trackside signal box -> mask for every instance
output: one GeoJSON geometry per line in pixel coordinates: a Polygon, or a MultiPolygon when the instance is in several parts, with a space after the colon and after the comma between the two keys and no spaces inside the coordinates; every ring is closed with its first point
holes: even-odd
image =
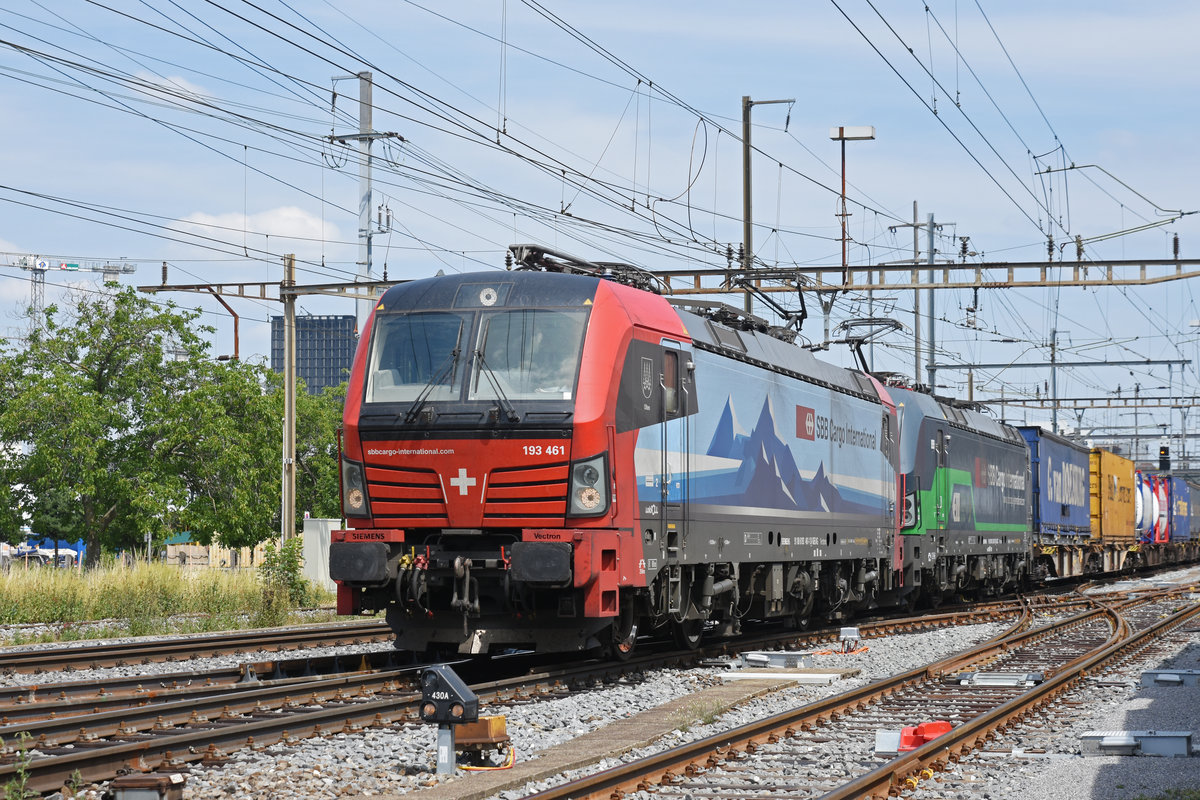
{"type": "Polygon", "coordinates": [[[420,680],[422,696],[419,712],[422,721],[437,723],[438,727],[437,754],[437,774],[453,774],[456,768],[455,725],[478,721],[479,698],[447,664],[430,666],[422,672],[420,680]]]}

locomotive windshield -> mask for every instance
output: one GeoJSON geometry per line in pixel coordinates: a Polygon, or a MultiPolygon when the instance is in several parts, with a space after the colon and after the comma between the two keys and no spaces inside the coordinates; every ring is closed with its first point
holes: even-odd
{"type": "Polygon", "coordinates": [[[584,310],[512,309],[476,313],[457,311],[433,311],[377,315],[364,399],[366,403],[485,401],[569,400],[573,397],[587,315],[584,310]]]}
{"type": "Polygon", "coordinates": [[[469,400],[491,400],[501,396],[510,400],[572,399],[586,317],[586,312],[537,309],[519,309],[487,314],[482,319],[473,375],[469,389],[469,400]]]}
{"type": "Polygon", "coordinates": [[[432,401],[458,399],[461,391],[462,364],[465,360],[461,355],[459,342],[471,319],[471,314],[448,312],[424,312],[418,313],[380,316],[376,324],[373,349],[366,389],[365,402],[394,402],[413,401],[424,393],[432,401]]]}

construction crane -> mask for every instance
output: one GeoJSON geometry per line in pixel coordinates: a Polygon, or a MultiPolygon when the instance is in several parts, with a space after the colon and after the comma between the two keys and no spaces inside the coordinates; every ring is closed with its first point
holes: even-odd
{"type": "Polygon", "coordinates": [[[31,307],[34,321],[40,320],[44,309],[45,273],[52,271],[79,272],[102,272],[105,282],[116,280],[119,274],[128,274],[136,271],[136,265],[125,262],[116,263],[91,261],[87,262],[76,262],[56,261],[37,255],[25,255],[9,261],[8,266],[18,267],[31,273],[31,307]]]}

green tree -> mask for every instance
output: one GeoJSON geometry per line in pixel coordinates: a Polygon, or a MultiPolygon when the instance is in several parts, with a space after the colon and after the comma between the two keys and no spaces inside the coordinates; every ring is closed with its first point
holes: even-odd
{"type": "Polygon", "coordinates": [[[266,524],[278,503],[279,413],[260,365],[211,361],[195,313],[160,305],[133,292],[110,285],[105,291],[81,296],[67,316],[53,306],[22,347],[5,344],[0,356],[0,391],[7,400],[0,410],[0,486],[23,487],[16,499],[21,510],[36,511],[31,500],[64,491],[76,499],[89,565],[98,562],[101,548],[137,547],[148,533],[164,536],[170,530],[191,530],[204,542],[217,533],[227,545],[252,544],[272,534],[266,524]]]}
{"type": "MultiPolygon", "coordinates": [[[[24,522],[21,510],[23,499],[23,493],[18,490],[0,477],[0,542],[17,543],[21,537],[21,528],[24,522]]],[[[5,464],[13,457],[4,445],[0,442],[0,476],[5,475],[5,464]]]]}
{"type": "Polygon", "coordinates": [[[36,498],[32,503],[32,512],[30,523],[32,531],[42,536],[72,541],[82,538],[83,533],[81,508],[73,491],[61,487],[48,490],[36,498]]]}
{"type": "Polygon", "coordinates": [[[345,382],[336,387],[326,387],[320,394],[312,395],[300,388],[297,393],[296,436],[297,486],[296,490],[298,517],[302,520],[303,512],[307,511],[316,518],[340,518],[338,431],[341,425],[347,386],[345,382]]]}

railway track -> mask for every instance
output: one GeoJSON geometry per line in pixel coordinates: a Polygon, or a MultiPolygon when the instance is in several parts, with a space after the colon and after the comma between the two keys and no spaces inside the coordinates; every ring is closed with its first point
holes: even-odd
{"type": "MultiPolygon", "coordinates": [[[[33,674],[115,667],[213,657],[243,653],[296,651],[311,647],[340,646],[390,641],[394,635],[382,620],[370,620],[251,631],[238,631],[151,640],[141,639],[116,642],[82,641],[77,643],[0,648],[0,675],[18,673],[33,674]]],[[[1031,596],[1024,601],[1044,605],[1086,603],[1076,595],[1047,595],[1031,596]]],[[[982,613],[1003,613],[1017,604],[1017,600],[1001,600],[975,604],[971,607],[982,613]]],[[[927,616],[933,619],[964,613],[967,606],[927,616]]],[[[9,689],[0,686],[0,704],[9,689]]],[[[734,646],[746,646],[738,639],[734,646]]]]}
{"type": "Polygon", "coordinates": [[[67,645],[20,647],[0,650],[0,673],[36,673],[67,670],[81,670],[210,657],[251,652],[296,650],[308,647],[339,646],[391,640],[395,637],[381,620],[240,632],[236,631],[168,639],[126,641],[111,643],[88,641],[67,645]]]}
{"type": "Polygon", "coordinates": [[[1121,603],[1105,603],[1042,628],[1030,628],[1026,616],[1006,636],[962,654],[720,734],[531,795],[531,800],[556,800],[617,797],[636,791],[649,791],[666,798],[690,797],[694,800],[731,800],[748,796],[851,800],[888,797],[933,775],[943,766],[984,745],[990,736],[1049,703],[1089,673],[1147,646],[1158,635],[1181,625],[1200,613],[1200,605],[1189,604],[1182,610],[1176,596],[1162,592],[1121,603]],[[876,731],[893,730],[935,720],[950,722],[951,730],[912,750],[892,756],[875,753],[876,731]],[[978,683],[960,675],[985,672],[991,676],[978,683]],[[1022,676],[1021,680],[1001,681],[1001,674],[1022,676]]]}
{"type": "MultiPolygon", "coordinates": [[[[255,671],[243,669],[156,677],[152,687],[123,680],[120,686],[72,683],[26,687],[0,699],[0,718],[9,717],[0,734],[9,749],[0,754],[0,786],[22,769],[34,791],[53,791],[72,779],[94,782],[109,779],[122,772],[178,768],[190,762],[219,763],[230,751],[414,720],[420,666],[356,669],[353,658],[344,660],[351,671],[325,677],[293,676],[254,681],[255,671]]],[[[484,701],[494,705],[534,700],[616,680],[638,680],[638,675],[655,669],[695,665],[699,660],[729,653],[729,642],[694,651],[647,652],[624,664],[597,662],[569,667],[530,668],[529,662],[513,658],[510,670],[519,673],[499,680],[481,680],[505,668],[506,661],[465,662],[457,667],[484,701]]],[[[1005,600],[974,611],[885,620],[859,625],[863,638],[1008,618],[1019,614],[1021,606],[1005,600]]],[[[739,640],[740,649],[822,644],[837,639],[837,627],[802,633],[765,633],[739,640]]]]}
{"type": "Polygon", "coordinates": [[[243,663],[234,667],[150,676],[109,677],[101,684],[86,680],[43,683],[0,688],[0,728],[49,718],[79,716],[132,707],[141,707],[190,698],[203,698],[237,691],[239,686],[290,685],[311,682],[320,677],[393,670],[401,666],[401,660],[394,651],[369,651],[354,654],[243,663]]]}
{"type": "MultiPolygon", "coordinates": [[[[103,687],[88,681],[37,684],[0,690],[0,737],[6,745],[0,756],[0,786],[21,771],[34,791],[54,791],[71,779],[98,783],[125,772],[179,768],[197,762],[216,764],[238,749],[399,723],[415,718],[415,684],[421,665],[398,666],[391,651],[343,655],[331,659],[342,672],[321,678],[308,675],[319,660],[303,658],[245,664],[235,669],[105,680],[103,687]]],[[[594,663],[572,668],[544,666],[520,658],[466,662],[457,667],[485,702],[500,704],[530,701],[620,679],[637,681],[638,674],[667,667],[694,666],[699,659],[726,656],[734,650],[809,647],[837,640],[838,627],[804,632],[766,631],[692,651],[643,652],[626,664],[594,663]],[[483,682],[506,667],[512,676],[483,682]]],[[[1030,616],[1030,609],[1056,614],[1098,604],[1092,597],[1038,595],[1018,602],[1009,600],[980,604],[972,610],[858,623],[862,639],[942,627],[1030,616]]],[[[380,630],[373,624],[365,626],[339,626],[325,633],[341,641],[380,630]]],[[[248,645],[224,637],[221,652],[248,645]]]]}

